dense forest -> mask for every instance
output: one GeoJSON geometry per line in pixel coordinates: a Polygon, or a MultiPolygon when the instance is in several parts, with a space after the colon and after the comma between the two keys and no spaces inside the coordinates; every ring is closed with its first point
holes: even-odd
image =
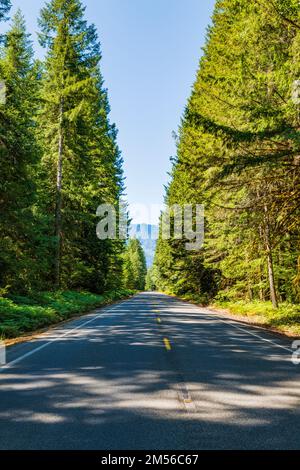
{"type": "MultiPolygon", "coordinates": [[[[300,9],[298,0],[217,0],[195,83],[184,113],[177,138],[177,154],[172,160],[171,180],[166,190],[166,205],[204,204],[205,210],[205,242],[199,251],[186,251],[185,240],[159,237],[154,264],[147,273],[145,257],[139,240],[101,240],[96,237],[97,207],[103,203],[119,207],[124,190],[123,163],[117,140],[117,128],[110,120],[110,106],[101,71],[101,48],[95,27],[85,21],[85,8],[80,0],[50,0],[41,10],[39,21],[39,41],[45,52],[43,60],[35,59],[32,40],[20,10],[12,18],[7,32],[0,37],[0,298],[1,308],[0,335],[10,335],[45,324],[45,311],[40,311],[40,322],[32,322],[32,304],[52,309],[55,313],[88,309],[106,295],[109,300],[130,294],[133,290],[156,289],[206,303],[216,302],[268,302],[274,310],[283,304],[295,306],[300,299],[300,203],[300,9]],[[23,316],[20,328],[15,329],[16,308],[23,316]],[[28,325],[24,305],[28,306],[28,325]]],[[[10,0],[0,0],[0,22],[7,22],[11,6],[10,0]]]]}
{"type": "Polygon", "coordinates": [[[298,303],[300,293],[300,224],[300,13],[299,0],[217,0],[216,5],[194,86],[183,116],[177,140],[177,154],[173,161],[171,179],[166,195],[166,204],[205,204],[205,244],[199,252],[186,251],[184,240],[159,240],[150,285],[178,295],[195,295],[206,304],[215,298],[226,301],[271,301],[275,309],[280,302],[298,303]]]}
{"type": "MultiPolygon", "coordinates": [[[[0,45],[0,258],[0,336],[13,336],[64,319],[72,314],[88,310],[94,306],[132,294],[128,286],[138,289],[144,286],[143,277],[139,282],[129,282],[127,273],[135,270],[135,265],[130,266],[131,259],[125,239],[98,239],[96,233],[98,207],[103,203],[119,208],[124,189],[122,158],[117,142],[117,128],[109,121],[110,107],[101,71],[101,49],[95,26],[86,24],[85,9],[80,0],[50,0],[41,11],[39,21],[39,41],[45,52],[43,60],[36,60],[30,35],[27,31],[23,15],[20,10],[12,17],[6,34],[2,34],[0,45]]],[[[0,0],[0,22],[7,21],[11,6],[10,0],[0,0]]]]}
{"type": "Polygon", "coordinates": [[[145,286],[146,280],[147,270],[145,254],[142,247],[141,243],[137,238],[133,238],[129,240],[129,241],[125,251],[124,260],[124,283],[125,287],[129,289],[141,291],[145,290],[145,286]]]}
{"type": "MultiPolygon", "coordinates": [[[[11,27],[3,39],[1,48],[0,75],[6,86],[6,102],[0,108],[0,148],[1,172],[0,223],[1,227],[0,274],[1,288],[19,292],[44,289],[49,286],[67,289],[84,289],[97,292],[120,287],[122,280],[122,253],[124,249],[124,241],[98,240],[96,236],[96,209],[102,202],[108,202],[117,206],[123,190],[122,161],[116,140],[117,132],[115,126],[109,122],[109,104],[100,69],[101,51],[95,27],[87,25],[84,16],[84,9],[78,0],[53,0],[42,9],[39,21],[40,32],[39,36],[40,44],[46,49],[44,62],[34,60],[32,44],[20,10],[12,19],[11,27]]],[[[8,12],[9,2],[2,1],[1,13],[2,17],[8,12]]]]}

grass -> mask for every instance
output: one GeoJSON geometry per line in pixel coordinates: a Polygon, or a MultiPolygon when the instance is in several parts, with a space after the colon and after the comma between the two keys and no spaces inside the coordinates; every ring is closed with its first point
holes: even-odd
{"type": "Polygon", "coordinates": [[[182,299],[193,303],[218,309],[236,318],[249,323],[275,330],[279,332],[293,336],[300,336],[300,305],[293,304],[285,302],[280,304],[278,309],[273,308],[272,303],[268,301],[254,301],[250,302],[244,301],[225,301],[221,300],[210,303],[208,299],[204,296],[191,293],[187,293],[187,294],[179,296],[182,299]]]}
{"type": "Polygon", "coordinates": [[[300,336],[300,305],[297,305],[289,303],[281,303],[278,309],[274,309],[271,302],[254,301],[250,302],[241,301],[233,302],[220,301],[215,303],[211,306],[219,308],[225,309],[231,314],[247,321],[250,323],[263,326],[268,328],[272,328],[278,331],[295,336],[300,336]]]}
{"type": "Polygon", "coordinates": [[[0,339],[6,339],[15,338],[38,330],[71,318],[76,315],[85,313],[97,307],[103,306],[134,294],[134,292],[129,290],[119,290],[106,293],[102,295],[98,295],[87,292],[66,291],[35,293],[27,297],[21,296],[0,297],[0,339]]]}

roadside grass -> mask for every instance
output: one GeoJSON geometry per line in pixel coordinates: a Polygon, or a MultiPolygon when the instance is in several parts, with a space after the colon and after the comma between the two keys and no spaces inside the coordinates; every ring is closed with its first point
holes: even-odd
{"type": "Polygon", "coordinates": [[[130,290],[120,290],[108,292],[102,295],[98,295],[87,292],[65,291],[34,293],[27,297],[23,296],[18,296],[0,297],[0,339],[12,339],[38,330],[71,318],[76,315],[85,313],[98,307],[104,306],[112,302],[126,298],[136,293],[130,290]]]}
{"type": "Polygon", "coordinates": [[[292,336],[300,336],[300,305],[285,302],[280,304],[278,309],[273,308],[272,303],[268,301],[254,301],[250,302],[244,301],[233,301],[217,300],[210,302],[206,297],[192,293],[187,293],[187,294],[179,296],[182,299],[201,306],[208,306],[221,312],[219,313],[227,314],[235,318],[248,323],[251,324],[275,330],[282,333],[292,336]]]}
{"type": "Polygon", "coordinates": [[[272,303],[267,301],[264,302],[260,301],[244,302],[246,301],[231,302],[221,301],[217,301],[211,306],[217,308],[224,309],[233,315],[244,319],[250,323],[274,329],[281,332],[295,336],[300,336],[300,305],[288,303],[281,303],[277,309],[273,308],[272,303]]]}

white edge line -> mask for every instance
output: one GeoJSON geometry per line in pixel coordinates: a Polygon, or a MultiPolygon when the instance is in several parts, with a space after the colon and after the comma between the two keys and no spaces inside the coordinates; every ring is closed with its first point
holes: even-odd
{"type": "MultiPolygon", "coordinates": [[[[281,345],[269,339],[263,337],[245,328],[236,325],[234,320],[231,321],[230,319],[226,320],[222,318],[217,314],[219,313],[213,314],[212,312],[206,313],[205,314],[202,310],[202,315],[207,315],[211,317],[212,318],[218,318],[218,320],[235,328],[255,337],[256,337],[265,342],[271,343],[272,344],[291,353],[293,350],[287,347],[281,345]]],[[[249,324],[249,329],[252,328],[258,327],[250,325],[249,324]]],[[[200,307],[196,307],[197,311],[198,311],[202,309],[200,307]]]]}
{"type": "MultiPolygon", "coordinates": [[[[95,321],[99,318],[102,317],[103,319],[103,314],[108,313],[114,310],[113,308],[108,310],[103,311],[103,313],[96,314],[93,318],[62,334],[57,337],[50,340],[46,343],[34,349],[14,360],[0,367],[0,373],[1,373],[17,364],[25,359],[47,347],[52,344],[67,336],[77,330],[95,321]]],[[[43,336],[40,336],[39,339],[43,339],[43,336]]]]}
{"type": "MultiPolygon", "coordinates": [[[[216,319],[216,318],[220,321],[231,326],[248,334],[258,338],[265,342],[267,342],[287,351],[291,353],[294,351],[290,348],[286,347],[279,344],[274,341],[270,340],[252,332],[245,328],[240,327],[235,324],[235,320],[231,320],[231,319],[226,320],[220,316],[217,312],[213,314],[211,310],[204,312],[201,308],[194,305],[192,305],[192,310],[195,310],[195,312],[198,312],[202,314],[202,315],[209,316],[212,318],[216,319]]],[[[255,325],[250,325],[249,323],[249,329],[254,328],[261,330],[263,330],[264,329],[255,325]]],[[[184,307],[188,304],[184,303],[184,307]]]]}
{"type": "MultiPolygon", "coordinates": [[[[16,364],[45,348],[57,341],[67,336],[73,332],[95,321],[100,317],[103,317],[103,313],[108,313],[117,309],[116,307],[105,311],[105,312],[98,314],[93,318],[83,323],[61,335],[58,337],[52,339],[46,343],[35,349],[25,354],[5,365],[0,368],[0,373],[10,368],[16,364]]],[[[263,341],[271,344],[277,347],[285,350],[291,353],[292,349],[288,348],[277,343],[252,332],[244,328],[239,327],[231,321],[222,319],[217,313],[213,315],[210,311],[210,313],[204,315],[208,315],[213,318],[218,318],[221,322],[229,325],[252,336],[256,337],[263,341]]],[[[195,308],[197,311],[201,310],[200,306],[195,308]]]]}
{"type": "Polygon", "coordinates": [[[263,337],[244,328],[240,327],[229,321],[227,321],[218,317],[221,322],[228,324],[237,329],[247,333],[248,334],[258,338],[262,340],[263,341],[270,343],[273,345],[277,346],[277,347],[285,350],[289,352],[292,352],[292,349],[289,348],[281,345],[277,343],[276,342],[263,337]]]}

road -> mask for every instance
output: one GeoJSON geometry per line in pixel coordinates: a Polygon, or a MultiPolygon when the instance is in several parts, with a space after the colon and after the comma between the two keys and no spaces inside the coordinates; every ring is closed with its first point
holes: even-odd
{"type": "Polygon", "coordinates": [[[272,334],[225,318],[209,311],[161,294],[143,293],[123,302],[99,310],[51,330],[32,341],[11,347],[8,351],[8,364],[0,369],[0,449],[95,449],[104,450],[145,449],[149,450],[182,449],[188,450],[215,449],[300,449],[300,367],[291,363],[291,341],[272,334]]]}

